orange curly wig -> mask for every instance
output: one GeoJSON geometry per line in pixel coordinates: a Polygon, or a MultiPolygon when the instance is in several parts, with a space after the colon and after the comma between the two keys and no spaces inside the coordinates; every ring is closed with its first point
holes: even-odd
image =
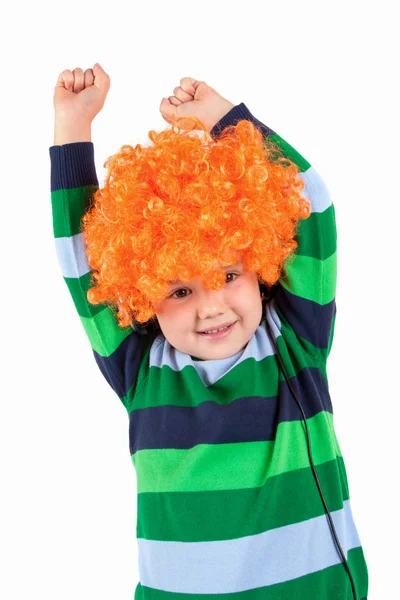
{"type": "Polygon", "coordinates": [[[108,170],[103,188],[95,192],[92,204],[82,219],[82,229],[93,286],[86,292],[90,304],[106,303],[116,307],[119,327],[128,327],[133,321],[144,323],[154,318],[157,306],[170,292],[168,281],[187,280],[200,276],[206,289],[220,290],[226,284],[226,274],[214,265],[228,266],[240,259],[245,269],[256,272],[259,280],[272,287],[279,279],[284,262],[298,245],[294,238],[299,219],[310,216],[310,203],[299,194],[304,187],[297,165],[282,155],[279,147],[263,135],[250,121],[243,120],[224,129],[217,139],[213,139],[200,119],[189,117],[175,119],[169,128],[161,132],[149,131],[149,137],[153,145],[122,146],[119,152],[108,158],[104,165],[108,170]]]}

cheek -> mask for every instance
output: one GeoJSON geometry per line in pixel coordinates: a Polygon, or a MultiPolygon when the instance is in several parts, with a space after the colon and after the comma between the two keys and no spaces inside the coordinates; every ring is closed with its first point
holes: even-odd
{"type": "Polygon", "coordinates": [[[262,308],[262,303],[261,294],[258,285],[250,284],[241,287],[233,297],[232,300],[233,304],[231,305],[238,311],[245,311],[246,314],[250,315],[254,315],[254,319],[259,313],[261,316],[262,308]]]}
{"type": "Polygon", "coordinates": [[[164,330],[170,334],[174,332],[179,330],[182,326],[185,320],[185,308],[182,303],[179,307],[179,303],[173,303],[171,300],[169,303],[165,303],[163,306],[159,306],[158,310],[156,314],[160,327],[164,330]]]}
{"type": "Polygon", "coordinates": [[[251,282],[245,281],[238,284],[232,292],[231,297],[232,301],[237,302],[251,304],[257,302],[261,298],[259,289],[258,285],[255,285],[251,282]]]}

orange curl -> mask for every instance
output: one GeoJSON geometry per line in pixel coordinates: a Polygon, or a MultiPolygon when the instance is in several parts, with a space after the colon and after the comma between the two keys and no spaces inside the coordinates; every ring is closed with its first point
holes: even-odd
{"type": "Polygon", "coordinates": [[[87,293],[88,301],[93,304],[105,302],[116,306],[119,327],[128,327],[133,320],[144,324],[155,316],[155,306],[166,297],[170,289],[168,281],[188,280],[199,276],[207,289],[220,290],[226,284],[226,274],[214,265],[228,266],[241,259],[245,269],[256,272],[260,282],[272,286],[278,281],[284,262],[298,247],[294,238],[299,219],[310,216],[310,204],[300,193],[304,186],[297,166],[283,155],[277,146],[249,121],[244,120],[226,128],[215,141],[200,120],[194,117],[175,119],[170,128],[160,132],[150,131],[149,138],[153,144],[145,147],[125,145],[114,155],[108,158],[104,166],[108,167],[104,187],[95,192],[93,204],[82,218],[84,238],[88,262],[92,270],[92,286],[87,293]]]}

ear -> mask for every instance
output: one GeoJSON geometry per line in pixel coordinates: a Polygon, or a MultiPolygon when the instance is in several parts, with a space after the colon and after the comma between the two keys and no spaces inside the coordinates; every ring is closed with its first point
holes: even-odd
{"type": "Polygon", "coordinates": [[[263,302],[266,303],[270,302],[275,296],[277,292],[279,285],[280,284],[275,284],[271,286],[263,282],[259,282],[259,285],[261,297],[263,302]]]}
{"type": "Polygon", "coordinates": [[[259,280],[259,286],[261,297],[263,301],[267,299],[269,295],[269,287],[264,282],[260,282],[259,280]]]}
{"type": "Polygon", "coordinates": [[[155,317],[145,323],[140,323],[135,320],[131,320],[130,327],[140,335],[147,335],[153,331],[157,332],[161,331],[157,317],[155,317]]]}
{"type": "Polygon", "coordinates": [[[142,336],[148,334],[147,323],[140,323],[135,320],[131,320],[130,327],[137,333],[142,336]]]}

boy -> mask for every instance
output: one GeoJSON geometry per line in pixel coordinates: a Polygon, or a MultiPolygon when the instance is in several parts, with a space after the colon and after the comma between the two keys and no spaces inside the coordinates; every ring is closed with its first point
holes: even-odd
{"type": "Polygon", "coordinates": [[[208,595],[252,593],[268,600],[306,598],[312,600],[366,599],[368,584],[367,566],[351,512],[346,471],[334,431],[326,368],[335,323],[336,239],[334,209],[326,187],[311,165],[278,135],[255,118],[243,103],[236,107],[203,82],[184,77],[171,98],[162,100],[160,111],[169,124],[179,117],[198,117],[215,143],[171,131],[152,135],[154,148],[125,147],[109,161],[111,175],[99,191],[91,139],[91,122],[103,106],[111,81],[97,64],[93,69],[62,72],[53,95],[56,114],[54,145],[50,148],[53,221],[57,252],[64,277],[91,344],[99,368],[124,405],[129,415],[130,450],[137,477],[138,499],[137,530],[140,578],[134,598],[167,598],[171,593],[208,595]],[[260,137],[277,143],[288,163],[260,159],[260,137]],[[223,249],[217,232],[233,214],[237,220],[230,230],[230,247],[223,249]],[[203,250],[194,255],[200,276],[192,268],[190,248],[201,237],[203,250]],[[274,275],[283,258],[297,249],[276,283],[274,275]],[[304,197],[296,191],[292,177],[296,165],[303,183],[304,197]],[[315,482],[316,470],[333,519],[328,521],[326,508],[315,482]],[[265,303],[260,293],[265,283],[274,297],[265,303]],[[296,392],[304,407],[304,423],[295,401],[296,392]],[[245,234],[256,231],[260,220],[259,237],[247,240],[245,234]],[[316,468],[312,471],[308,443],[310,439],[316,468]],[[332,521],[340,541],[343,557],[332,533],[332,521]],[[168,219],[181,201],[179,219],[168,219]],[[222,274],[235,276],[221,288],[222,274]],[[294,224],[300,221],[297,238],[294,242],[294,224]],[[251,208],[258,202],[255,218],[251,208]],[[222,133],[232,124],[230,135],[222,133]],[[175,263],[170,248],[177,251],[175,263]]]}

